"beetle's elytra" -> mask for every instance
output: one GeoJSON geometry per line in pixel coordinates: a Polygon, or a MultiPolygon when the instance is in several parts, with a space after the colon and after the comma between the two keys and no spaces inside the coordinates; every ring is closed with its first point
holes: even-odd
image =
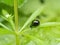
{"type": "Polygon", "coordinates": [[[40,23],[40,21],[38,20],[33,20],[31,25],[29,26],[32,27],[37,27],[40,23]]]}

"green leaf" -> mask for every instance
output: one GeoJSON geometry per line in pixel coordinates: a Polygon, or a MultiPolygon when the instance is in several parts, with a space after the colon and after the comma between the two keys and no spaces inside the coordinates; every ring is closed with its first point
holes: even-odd
{"type": "Polygon", "coordinates": [[[4,17],[8,18],[12,15],[8,15],[10,14],[7,12],[8,11],[2,10],[2,15],[3,13],[4,17]]]}
{"type": "Polygon", "coordinates": [[[2,28],[0,28],[0,35],[12,34],[14,34],[14,32],[13,31],[2,28]]]}
{"type": "Polygon", "coordinates": [[[0,28],[0,45],[14,45],[15,41],[14,32],[3,28],[0,28]]]}
{"type": "MultiPolygon", "coordinates": [[[[48,27],[44,26],[43,27],[39,26],[40,27],[30,29],[30,28],[23,30],[21,34],[22,34],[22,38],[21,38],[22,44],[23,45],[59,45],[60,43],[60,27],[59,29],[60,25],[52,26],[54,25],[50,26],[46,26],[48,27]],[[23,42],[22,40],[24,40],[23,42]]],[[[46,23],[47,25],[49,24],[47,23],[46,23]]],[[[58,24],[58,23],[57,22],[57,24],[58,24]]]]}
{"type": "Polygon", "coordinates": [[[0,35],[0,45],[15,45],[15,39],[14,35],[8,35],[10,34],[6,35],[0,35]]]}
{"type": "Polygon", "coordinates": [[[5,24],[0,23],[0,26],[6,29],[10,30],[12,29],[10,29],[4,25],[5,24]]]}
{"type": "Polygon", "coordinates": [[[13,28],[14,31],[14,23],[12,19],[13,19],[13,16],[8,13],[7,11],[3,10],[2,9],[3,16],[1,16],[1,17],[10,23],[12,28],[13,28]]]}
{"type": "Polygon", "coordinates": [[[10,1],[6,0],[1,0],[0,2],[3,3],[4,3],[10,6],[13,6],[13,0],[8,0],[10,1]]]}
{"type": "MultiPolygon", "coordinates": [[[[14,1],[13,3],[13,1],[15,0],[0,0],[0,3],[3,3],[10,6],[13,6],[14,1]]],[[[26,0],[18,0],[18,5],[21,6],[24,2],[26,0]]]]}
{"type": "Polygon", "coordinates": [[[32,14],[32,13],[42,6],[39,1],[40,0],[27,0],[27,2],[19,9],[23,11],[22,12],[26,15],[32,14]]]}

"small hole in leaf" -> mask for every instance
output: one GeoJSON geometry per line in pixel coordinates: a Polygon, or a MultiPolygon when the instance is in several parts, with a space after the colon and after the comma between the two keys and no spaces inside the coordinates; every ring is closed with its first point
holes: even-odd
{"type": "Polygon", "coordinates": [[[46,0],[38,0],[43,4],[45,1],[46,0]]]}

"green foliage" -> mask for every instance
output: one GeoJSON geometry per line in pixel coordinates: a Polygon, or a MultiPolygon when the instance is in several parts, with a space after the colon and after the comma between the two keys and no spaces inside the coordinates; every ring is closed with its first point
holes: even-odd
{"type": "MultiPolygon", "coordinates": [[[[4,0],[0,0],[0,3],[3,3],[10,6],[14,6],[13,5],[14,0],[8,0],[10,1],[4,0]]],[[[25,0],[18,0],[18,5],[21,5],[24,1],[25,0]]]]}
{"type": "Polygon", "coordinates": [[[40,1],[41,0],[17,0],[18,2],[18,17],[19,21],[18,24],[19,22],[18,29],[18,33],[15,32],[15,27],[16,23],[15,25],[15,21],[14,17],[15,19],[14,12],[14,0],[0,0],[0,45],[17,45],[16,43],[18,42],[19,44],[18,45],[60,45],[60,7],[59,3],[60,5],[60,0],[44,0],[44,1],[43,5],[40,1]],[[40,25],[38,27],[30,28],[31,23],[34,19],[38,19],[40,21],[40,25]]]}

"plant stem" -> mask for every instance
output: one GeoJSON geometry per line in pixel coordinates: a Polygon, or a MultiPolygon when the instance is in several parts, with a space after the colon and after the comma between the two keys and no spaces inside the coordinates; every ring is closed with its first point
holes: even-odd
{"type": "Polygon", "coordinates": [[[14,0],[14,9],[15,21],[15,31],[18,32],[18,4],[17,0],[14,0]]]}
{"type": "Polygon", "coordinates": [[[16,34],[16,45],[20,45],[19,36],[19,34],[16,34]]]}
{"type": "Polygon", "coordinates": [[[15,21],[15,30],[16,36],[15,34],[16,38],[16,45],[19,45],[20,40],[19,39],[18,28],[18,0],[14,0],[14,9],[15,21]]]}

